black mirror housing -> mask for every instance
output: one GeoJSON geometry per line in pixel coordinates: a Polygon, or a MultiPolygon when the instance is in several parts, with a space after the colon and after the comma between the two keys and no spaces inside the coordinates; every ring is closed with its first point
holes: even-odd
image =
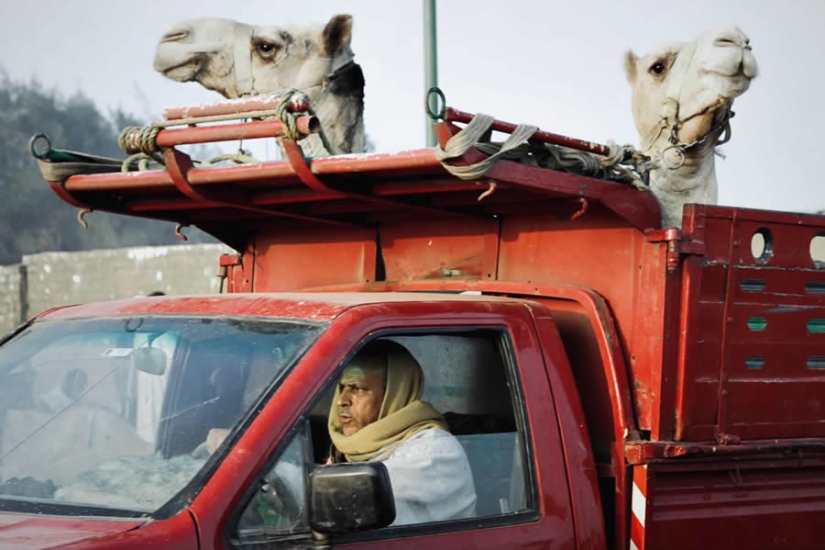
{"type": "Polygon", "coordinates": [[[380,462],[334,464],[317,467],[310,474],[310,524],[313,530],[319,533],[329,535],[379,528],[389,525],[395,520],[396,512],[391,484],[386,466],[380,462]]]}

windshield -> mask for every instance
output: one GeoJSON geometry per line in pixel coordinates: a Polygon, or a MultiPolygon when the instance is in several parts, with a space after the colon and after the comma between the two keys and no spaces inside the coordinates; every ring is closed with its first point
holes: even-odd
{"type": "Polygon", "coordinates": [[[160,316],[133,316],[102,319],[47,321],[32,324],[0,347],[0,499],[87,505],[136,512],[154,512],[191,482],[208,458],[204,443],[210,428],[233,429],[265,391],[318,336],[323,326],[292,321],[160,316]]]}

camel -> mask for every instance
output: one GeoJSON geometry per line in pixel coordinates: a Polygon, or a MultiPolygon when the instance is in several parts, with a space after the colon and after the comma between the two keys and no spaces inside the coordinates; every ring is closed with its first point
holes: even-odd
{"type": "Polygon", "coordinates": [[[734,114],[731,110],[734,99],[746,92],[757,73],[757,65],[747,35],[734,25],[705,32],[692,42],[665,45],[640,58],[630,51],[625,54],[624,71],[632,90],[632,110],[643,153],[651,159],[650,188],[660,204],[663,227],[681,228],[683,205],[688,203],[717,204],[717,183],[715,169],[715,147],[730,139],[729,119],[734,114]]]}
{"type": "Polygon", "coordinates": [[[155,53],[154,68],[169,79],[180,82],[194,81],[231,99],[258,94],[274,94],[291,89],[299,89],[307,94],[332,151],[327,151],[318,135],[311,135],[300,142],[305,154],[313,157],[347,153],[359,153],[364,151],[363,104],[364,77],[351,49],[352,16],[335,14],[325,25],[297,26],[253,26],[223,18],[201,18],[179,22],[161,38],[155,53]]]}

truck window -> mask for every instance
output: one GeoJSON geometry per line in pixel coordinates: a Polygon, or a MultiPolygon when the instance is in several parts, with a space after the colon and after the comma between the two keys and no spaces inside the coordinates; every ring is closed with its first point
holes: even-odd
{"type": "Polygon", "coordinates": [[[196,475],[207,463],[209,456],[200,450],[210,425],[230,429],[240,422],[252,402],[289,367],[297,356],[318,336],[323,327],[288,320],[163,316],[123,316],[108,318],[35,322],[0,348],[0,508],[13,511],[33,505],[48,506],[49,513],[71,515],[149,515],[179,496],[195,489],[196,475]],[[266,367],[253,375],[247,356],[254,352],[267,358],[266,367]]]}
{"type": "MultiPolygon", "coordinates": [[[[455,530],[477,528],[480,518],[488,518],[496,523],[524,521],[529,514],[518,514],[534,509],[532,484],[527,461],[522,403],[514,359],[503,332],[491,330],[443,333],[386,335],[362,344],[362,349],[384,341],[394,342],[407,350],[423,371],[424,387],[421,400],[427,402],[440,414],[448,443],[441,445],[439,438],[430,439],[424,446],[425,452],[407,452],[405,443],[418,437],[426,441],[422,432],[390,445],[370,458],[358,455],[352,460],[342,458],[332,442],[328,425],[337,403],[350,406],[338,385],[348,385],[346,373],[352,358],[341,366],[301,421],[309,429],[298,433],[308,433],[305,465],[293,461],[300,455],[293,440],[287,448],[292,450],[292,458],[278,460],[267,469],[260,482],[266,485],[269,479],[279,478],[278,469],[287,470],[284,460],[296,471],[305,471],[335,461],[382,460],[388,468],[396,502],[396,521],[384,531],[391,533],[393,528],[431,525],[441,531],[453,524],[455,530]],[[449,465],[442,467],[436,457],[427,457],[428,447],[447,454],[468,466],[465,479],[449,465]],[[413,464],[393,464],[393,458],[406,452],[413,464]],[[457,485],[450,494],[438,495],[441,485],[457,485]],[[448,477],[440,476],[439,472],[454,472],[448,477]]],[[[264,541],[260,527],[270,521],[272,536],[286,531],[294,535],[308,532],[306,503],[307,473],[296,488],[284,487],[292,503],[290,514],[300,508],[303,518],[285,517],[268,506],[254,490],[230,539],[244,544],[264,541]]],[[[359,536],[379,536],[380,531],[362,535],[348,535],[347,539],[359,536]]],[[[385,379],[385,390],[391,391],[392,382],[385,379]]],[[[386,369],[394,369],[390,360],[386,369]]],[[[378,437],[392,438],[385,433],[378,437]]],[[[381,404],[386,406],[386,394],[381,404]]]]}
{"type": "Polygon", "coordinates": [[[300,429],[298,434],[292,436],[283,451],[277,454],[276,463],[270,469],[244,509],[239,520],[238,529],[246,543],[254,541],[263,542],[273,535],[309,533],[309,529],[306,505],[307,501],[307,490],[305,480],[308,473],[308,462],[305,458],[306,441],[304,429],[300,429]]]}

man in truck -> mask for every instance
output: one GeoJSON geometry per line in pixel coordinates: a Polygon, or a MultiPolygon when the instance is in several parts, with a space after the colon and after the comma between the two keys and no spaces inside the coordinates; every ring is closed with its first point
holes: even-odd
{"type": "Polygon", "coordinates": [[[328,429],[332,441],[329,462],[382,461],[388,470],[396,507],[395,525],[412,524],[471,517],[475,515],[476,495],[471,468],[463,447],[448,430],[442,415],[428,403],[421,401],[424,385],[424,374],[419,364],[404,346],[390,340],[374,340],[362,348],[344,369],[335,392],[329,416],[328,429]]]}
{"type": "MultiPolygon", "coordinates": [[[[449,431],[441,414],[428,403],[421,401],[424,388],[424,375],[420,365],[404,346],[389,340],[373,340],[364,346],[345,367],[335,390],[328,421],[328,429],[332,443],[327,463],[382,461],[387,468],[395,500],[396,518],[392,525],[417,524],[476,516],[476,494],[472,472],[464,448],[449,431]]],[[[230,431],[225,429],[211,429],[204,445],[210,455],[218,448],[230,431]]],[[[292,476],[283,476],[295,482],[292,476]]]]}

